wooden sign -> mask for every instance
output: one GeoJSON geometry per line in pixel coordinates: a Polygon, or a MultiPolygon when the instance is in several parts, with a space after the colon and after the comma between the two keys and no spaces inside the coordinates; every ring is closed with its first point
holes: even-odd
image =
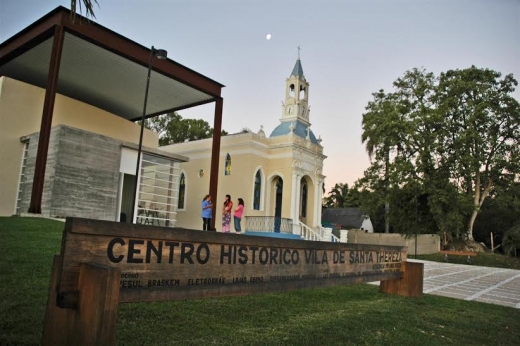
{"type": "Polygon", "coordinates": [[[76,218],[67,218],[62,239],[61,253],[54,261],[42,343],[46,345],[89,344],[113,344],[118,303],[130,302],[178,300],[259,293],[377,281],[381,281],[381,292],[412,296],[422,296],[423,264],[406,262],[406,247],[320,242],[240,235],[167,228],[76,218]]]}
{"type": "Polygon", "coordinates": [[[191,230],[171,229],[74,218],[67,221],[63,236],[61,274],[58,287],[60,307],[75,307],[75,294],[78,290],[79,267],[81,263],[93,263],[118,268],[121,272],[119,300],[125,302],[172,300],[227,295],[235,295],[303,288],[401,278],[401,263],[406,260],[406,249],[402,247],[316,242],[275,238],[201,232],[191,230]]]}

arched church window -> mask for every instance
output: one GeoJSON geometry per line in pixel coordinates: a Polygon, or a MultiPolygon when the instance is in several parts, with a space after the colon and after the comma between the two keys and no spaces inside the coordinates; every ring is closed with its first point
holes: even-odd
{"type": "Polygon", "coordinates": [[[224,174],[227,176],[231,174],[231,158],[229,154],[229,152],[226,156],[225,165],[225,169],[224,174]]]}
{"type": "Polygon", "coordinates": [[[178,203],[178,209],[185,209],[185,199],[186,183],[185,174],[183,173],[181,173],[179,184],[178,203]]]}
{"type": "Polygon", "coordinates": [[[260,172],[260,170],[258,170],[255,176],[254,191],[253,209],[256,210],[260,210],[260,200],[261,194],[262,178],[260,172]]]}
{"type": "Polygon", "coordinates": [[[295,85],[293,84],[292,83],[289,87],[289,96],[293,98],[294,98],[295,94],[295,85]]]}
{"type": "Polygon", "coordinates": [[[306,91],[305,87],[302,85],[300,85],[299,98],[300,100],[305,99],[305,95],[306,91]]]}
{"type": "Polygon", "coordinates": [[[306,181],[302,179],[301,185],[302,183],[301,200],[301,215],[302,217],[306,217],[307,215],[307,202],[308,188],[307,183],[306,181]]]}

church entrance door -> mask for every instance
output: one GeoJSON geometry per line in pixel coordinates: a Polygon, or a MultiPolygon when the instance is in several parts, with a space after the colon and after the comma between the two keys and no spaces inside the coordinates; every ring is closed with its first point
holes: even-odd
{"type": "Polygon", "coordinates": [[[282,210],[283,185],[283,181],[281,177],[278,177],[275,187],[276,191],[275,208],[275,210],[274,231],[279,233],[280,231],[281,220],[282,210]]]}

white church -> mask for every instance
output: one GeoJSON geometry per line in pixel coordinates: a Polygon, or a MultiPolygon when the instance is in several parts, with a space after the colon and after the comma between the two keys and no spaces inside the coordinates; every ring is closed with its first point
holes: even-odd
{"type": "MultiPolygon", "coordinates": [[[[242,133],[223,136],[221,140],[218,194],[217,199],[213,201],[216,209],[216,218],[213,223],[218,232],[221,228],[222,219],[221,210],[225,195],[230,194],[235,207],[239,198],[243,198],[245,206],[242,227],[247,232],[268,230],[296,234],[320,232],[324,178],[323,171],[324,154],[320,139],[311,131],[309,97],[309,84],[304,75],[300,59],[298,59],[285,83],[285,99],[283,103],[280,124],[267,135],[262,128],[256,133],[242,133]]],[[[176,218],[176,227],[202,230],[201,205],[203,197],[208,194],[212,139],[205,139],[160,147],[161,150],[188,157],[189,161],[180,163],[179,189],[176,218]]]]}

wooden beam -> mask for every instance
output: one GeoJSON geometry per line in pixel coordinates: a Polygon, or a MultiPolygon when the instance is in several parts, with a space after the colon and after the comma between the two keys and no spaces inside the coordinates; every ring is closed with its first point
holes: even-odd
{"type": "Polygon", "coordinates": [[[49,144],[57,85],[58,81],[61,58],[64,36],[64,31],[62,25],[55,26],[53,42],[46,89],[40,131],[35,168],[30,205],[28,212],[30,213],[41,214],[41,208],[47,158],[49,144]]]}
{"type": "Polygon", "coordinates": [[[393,294],[410,297],[422,297],[423,293],[424,263],[408,262],[404,261],[401,265],[401,269],[403,270],[403,275],[401,278],[392,280],[381,281],[380,286],[380,292],[389,294],[393,294]]]}
{"type": "Polygon", "coordinates": [[[64,13],[56,10],[55,10],[50,13],[4,42],[0,46],[0,67],[49,38],[53,35],[55,27],[61,24],[64,13]]]}
{"type": "MultiPolygon", "coordinates": [[[[219,163],[220,153],[221,135],[222,121],[223,99],[221,98],[216,99],[215,107],[214,124],[211,161],[209,193],[213,201],[213,205],[218,205],[219,201],[217,200],[218,194],[219,163]]],[[[212,224],[211,229],[215,230],[216,208],[212,208],[212,224]]]]}
{"type": "Polygon", "coordinates": [[[120,281],[121,272],[118,268],[86,263],[79,263],[78,296],[78,304],[73,308],[62,308],[57,305],[55,288],[58,283],[61,272],[60,262],[57,255],[54,262],[43,332],[42,345],[46,346],[75,345],[112,345],[115,341],[115,334],[119,301],[120,281]]]}
{"type": "Polygon", "coordinates": [[[117,316],[117,312],[119,301],[119,286],[121,273],[119,269],[95,264],[85,263],[81,263],[80,267],[79,286],[79,305],[77,311],[76,323],[73,332],[73,345],[111,345],[115,343],[115,336],[117,316]]]}
{"type": "Polygon", "coordinates": [[[47,346],[57,346],[70,344],[67,331],[74,327],[75,319],[75,310],[71,309],[63,309],[57,306],[57,290],[59,279],[61,272],[61,260],[59,255],[55,255],[53,261],[46,311],[44,321],[44,326],[42,340],[42,345],[47,346]]]}

